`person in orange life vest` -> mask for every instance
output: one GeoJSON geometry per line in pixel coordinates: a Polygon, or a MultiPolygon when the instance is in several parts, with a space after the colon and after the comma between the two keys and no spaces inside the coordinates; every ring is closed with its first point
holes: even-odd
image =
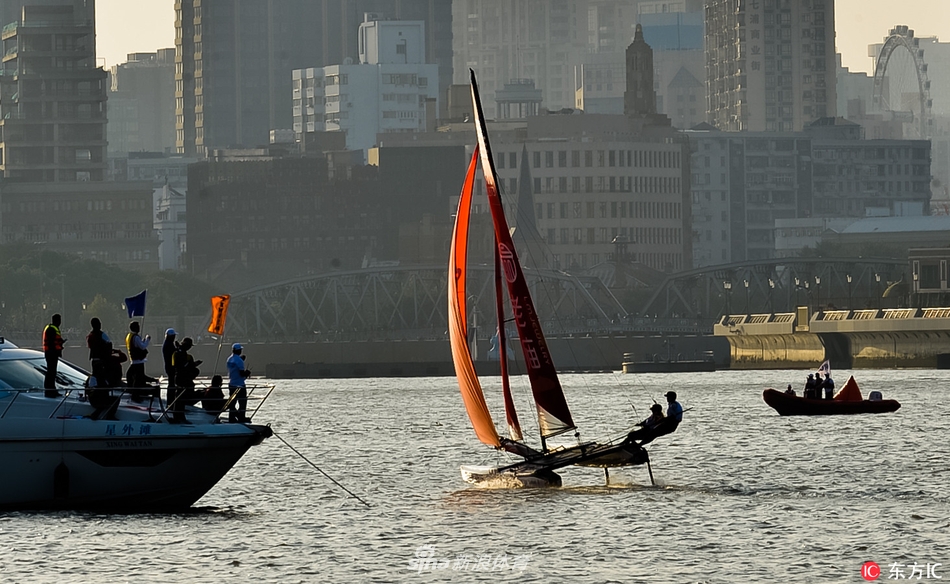
{"type": "Polygon", "coordinates": [[[61,324],[61,314],[52,314],[51,323],[46,326],[43,333],[43,351],[45,356],[47,367],[44,382],[45,396],[51,398],[59,397],[63,394],[57,391],[55,382],[57,374],[58,362],[62,354],[65,339],[62,338],[59,327],[61,324]]]}

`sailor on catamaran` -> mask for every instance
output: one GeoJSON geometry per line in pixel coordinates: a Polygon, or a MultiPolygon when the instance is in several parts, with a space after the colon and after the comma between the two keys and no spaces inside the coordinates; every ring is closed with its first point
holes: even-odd
{"type": "Polygon", "coordinates": [[[677,393],[670,391],[665,394],[668,404],[666,416],[661,415],[662,406],[655,403],[651,408],[653,415],[637,425],[643,428],[629,432],[627,440],[633,442],[640,440],[638,446],[642,446],[650,443],[658,437],[674,432],[682,420],[683,414],[683,407],[676,401],[677,393]]]}

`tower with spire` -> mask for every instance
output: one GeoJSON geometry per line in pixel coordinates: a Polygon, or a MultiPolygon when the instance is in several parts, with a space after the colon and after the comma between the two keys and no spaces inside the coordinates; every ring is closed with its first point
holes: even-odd
{"type": "Polygon", "coordinates": [[[627,117],[653,115],[657,114],[654,84],[653,49],[644,41],[642,27],[637,23],[633,42],[626,48],[626,90],[624,94],[624,113],[627,117]]]}

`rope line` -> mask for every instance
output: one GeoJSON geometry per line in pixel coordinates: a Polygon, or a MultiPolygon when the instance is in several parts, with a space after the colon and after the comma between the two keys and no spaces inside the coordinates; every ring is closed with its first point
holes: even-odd
{"type": "Polygon", "coordinates": [[[273,435],[276,437],[295,453],[312,467],[341,489],[354,498],[368,507],[370,506],[367,502],[352,492],[311,461],[283,438],[282,436],[275,431],[273,431],[273,435]]]}

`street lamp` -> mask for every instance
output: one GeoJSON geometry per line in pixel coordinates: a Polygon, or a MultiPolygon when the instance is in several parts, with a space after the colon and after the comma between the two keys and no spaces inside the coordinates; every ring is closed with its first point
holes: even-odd
{"type": "Polygon", "coordinates": [[[794,280],[795,285],[796,299],[796,307],[801,304],[798,298],[800,298],[801,287],[801,283],[799,278],[797,276],[794,280]]]}
{"type": "Polygon", "coordinates": [[[726,312],[727,316],[731,315],[731,295],[732,283],[728,281],[723,282],[723,287],[726,292],[726,312]]]}
{"type": "Polygon", "coordinates": [[[746,293],[746,313],[751,315],[750,300],[750,295],[749,282],[746,278],[743,281],[746,293]]]}
{"type": "Polygon", "coordinates": [[[912,293],[914,296],[914,304],[919,307],[920,302],[919,289],[919,273],[915,272],[913,275],[913,284],[912,293]]]}
{"type": "Polygon", "coordinates": [[[846,278],[848,285],[848,295],[849,301],[848,306],[849,310],[853,308],[852,305],[852,276],[847,273],[846,278]]]}
{"type": "Polygon", "coordinates": [[[815,276],[816,290],[816,310],[819,311],[821,310],[820,293],[820,282],[821,280],[819,276],[815,276]]]}
{"type": "Polygon", "coordinates": [[[66,276],[64,274],[60,274],[59,277],[61,284],[61,308],[60,308],[62,320],[65,329],[66,318],[65,305],[65,280],[66,276]]]}
{"type": "Polygon", "coordinates": [[[773,302],[773,293],[775,286],[775,282],[770,278],[768,279],[769,291],[769,296],[768,300],[769,306],[769,310],[772,314],[775,312],[773,302]]]}
{"type": "Polygon", "coordinates": [[[882,294],[880,290],[881,275],[879,273],[875,273],[875,279],[876,283],[875,290],[877,298],[877,308],[880,309],[881,307],[881,302],[882,294]]]}

